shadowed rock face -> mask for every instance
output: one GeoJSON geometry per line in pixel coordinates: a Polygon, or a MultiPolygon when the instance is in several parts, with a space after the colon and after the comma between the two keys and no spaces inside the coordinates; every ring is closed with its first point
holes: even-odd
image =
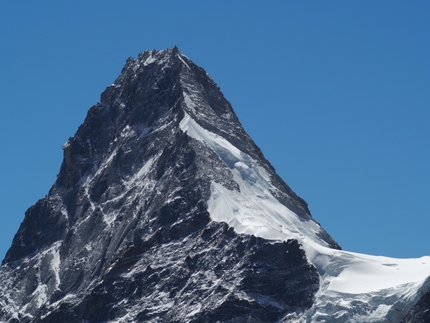
{"type": "Polygon", "coordinates": [[[238,236],[224,224],[213,223],[205,228],[202,227],[189,236],[191,240],[164,244],[157,241],[144,242],[129,246],[110,266],[90,292],[86,294],[80,302],[64,303],[46,317],[47,310],[41,311],[35,322],[79,322],[83,319],[89,322],[103,322],[130,315],[138,322],[156,321],[161,319],[168,322],[182,322],[188,319],[192,322],[226,322],[234,319],[245,322],[250,317],[262,322],[273,322],[279,319],[289,310],[309,307],[318,288],[319,281],[314,268],[307,264],[304,254],[295,241],[271,244],[266,241],[250,236],[238,236]]]}
{"type": "MultiPolygon", "coordinates": [[[[28,210],[4,260],[0,272],[0,321],[13,322],[249,322],[274,322],[291,312],[301,312],[310,307],[319,286],[319,277],[296,240],[277,242],[236,233],[224,223],[213,222],[208,211],[211,181],[218,183],[231,190],[239,189],[227,165],[212,149],[185,134],[178,126],[186,113],[202,127],[224,138],[257,161],[267,171],[276,190],[276,198],[305,221],[311,219],[307,205],[282,181],[254,143],[244,131],[230,105],[211,78],[175,48],[162,51],[145,51],[136,59],[129,58],[118,79],[102,93],[100,102],[90,109],[85,121],[63,147],[64,158],[57,180],[47,195],[28,210]],[[185,102],[191,94],[198,105],[192,110],[185,102]]],[[[334,248],[339,247],[324,230],[321,237],[334,248]]]]}
{"type": "Polygon", "coordinates": [[[430,288],[423,296],[415,305],[409,312],[405,318],[404,323],[426,323],[430,322],[430,288]]]}

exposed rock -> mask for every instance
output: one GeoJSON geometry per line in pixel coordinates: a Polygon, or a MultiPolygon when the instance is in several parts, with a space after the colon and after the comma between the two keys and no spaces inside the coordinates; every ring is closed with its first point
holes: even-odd
{"type": "MultiPolygon", "coordinates": [[[[308,261],[297,240],[274,241],[237,233],[224,223],[213,221],[207,207],[213,181],[232,191],[241,191],[233,177],[230,164],[207,145],[191,137],[181,129],[180,123],[187,114],[201,127],[225,139],[259,164],[270,177],[273,196],[283,205],[296,213],[299,221],[313,221],[306,203],[285,184],[242,128],[230,105],[211,78],[176,49],[163,51],[147,51],[139,55],[137,60],[130,58],[115,82],[102,93],[100,102],[90,108],[85,121],[63,147],[64,159],[57,179],[47,196],[29,209],[3,262],[0,273],[4,286],[0,288],[0,320],[7,322],[216,322],[275,322],[289,313],[300,313],[311,306],[319,286],[319,273],[308,261]]],[[[324,230],[320,229],[318,239],[335,248],[339,247],[324,230]]]]}

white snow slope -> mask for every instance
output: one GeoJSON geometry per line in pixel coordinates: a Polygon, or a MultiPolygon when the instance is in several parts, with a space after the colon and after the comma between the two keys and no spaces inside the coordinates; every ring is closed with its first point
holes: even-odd
{"type": "MultiPolygon", "coordinates": [[[[289,315],[282,322],[399,322],[400,319],[428,289],[430,285],[430,256],[416,259],[399,259],[373,256],[328,248],[326,243],[317,236],[321,228],[316,222],[303,220],[277,200],[270,192],[277,189],[272,186],[268,173],[256,161],[223,138],[199,126],[187,113],[179,126],[191,137],[210,147],[230,168],[234,178],[240,187],[240,192],[230,190],[218,183],[212,182],[210,198],[208,204],[212,220],[226,222],[239,233],[245,233],[272,240],[280,240],[297,239],[301,244],[309,260],[317,269],[320,275],[320,288],[313,306],[305,314],[289,315]]],[[[187,107],[192,109],[195,105],[186,100],[187,107]]]]}

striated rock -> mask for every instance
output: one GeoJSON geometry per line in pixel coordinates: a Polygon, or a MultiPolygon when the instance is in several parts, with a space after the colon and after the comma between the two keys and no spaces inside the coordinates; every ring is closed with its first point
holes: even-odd
{"type": "Polygon", "coordinates": [[[100,102],[90,108],[85,121],[63,147],[64,159],[57,179],[47,196],[29,209],[3,262],[1,276],[7,283],[1,291],[0,302],[1,306],[0,319],[6,322],[247,322],[274,322],[291,312],[303,311],[311,306],[320,283],[316,268],[309,263],[297,240],[279,241],[238,233],[225,223],[212,220],[208,205],[214,182],[230,191],[240,192],[241,188],[232,172],[239,160],[230,159],[228,150],[221,153],[201,140],[197,140],[185,130],[184,119],[189,118],[199,127],[238,148],[251,166],[257,163],[270,178],[270,187],[276,203],[295,212],[298,221],[313,222],[318,231],[314,238],[336,248],[337,244],[313,221],[306,204],[282,181],[240,124],[231,106],[205,71],[194,64],[175,47],[164,51],[145,51],[136,59],[129,58],[118,79],[102,93],[100,102]]]}
{"type": "Polygon", "coordinates": [[[274,322],[291,323],[320,322],[429,322],[430,257],[415,259],[398,259],[378,257],[343,251],[312,217],[305,201],[296,195],[278,175],[240,124],[231,106],[209,75],[175,48],[159,51],[144,51],[137,59],[129,58],[116,81],[102,93],[100,102],[91,107],[84,122],[73,136],[63,145],[64,157],[57,179],[47,196],[29,208],[0,269],[0,322],[27,323],[67,322],[72,323],[179,322],[274,322]]]}

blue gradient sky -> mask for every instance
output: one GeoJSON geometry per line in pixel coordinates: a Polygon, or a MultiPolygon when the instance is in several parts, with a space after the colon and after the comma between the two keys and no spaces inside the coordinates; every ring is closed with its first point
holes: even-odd
{"type": "Polygon", "coordinates": [[[0,259],[9,247],[27,208],[46,195],[56,178],[62,159],[61,145],[76,132],[88,109],[99,100],[100,93],[118,76],[127,58],[147,49],[177,47],[212,76],[232,105],[245,128],[281,176],[294,191],[308,202],[312,214],[345,250],[397,257],[417,257],[430,254],[428,235],[430,224],[430,41],[430,1],[372,1],[128,1],[83,2],[35,1],[0,2],[0,148],[0,259]]]}

